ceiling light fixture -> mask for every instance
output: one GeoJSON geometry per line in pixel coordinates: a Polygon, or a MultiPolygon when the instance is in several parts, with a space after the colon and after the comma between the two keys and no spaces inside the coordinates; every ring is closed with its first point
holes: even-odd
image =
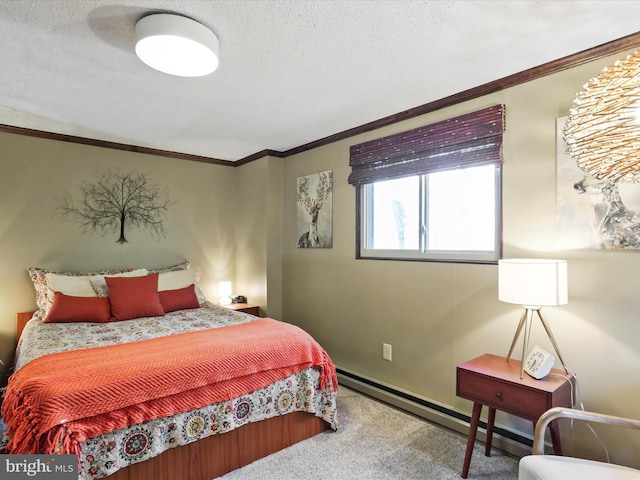
{"type": "Polygon", "coordinates": [[[137,55],[145,64],[159,71],[173,75],[188,77],[195,77],[207,75],[215,71],[219,63],[219,44],[216,35],[205,26],[191,19],[182,16],[171,14],[152,14],[139,20],[135,27],[136,44],[135,49],[137,55]]]}

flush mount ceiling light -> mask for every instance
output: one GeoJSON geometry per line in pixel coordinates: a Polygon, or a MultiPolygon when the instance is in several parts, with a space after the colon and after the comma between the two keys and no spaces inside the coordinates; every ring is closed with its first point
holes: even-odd
{"type": "Polygon", "coordinates": [[[217,69],[219,62],[219,45],[218,40],[214,33],[203,25],[191,19],[173,14],[154,14],[141,18],[137,23],[135,29],[136,46],[135,50],[137,55],[145,64],[159,71],[173,75],[188,77],[196,77],[210,74],[217,69]]]}

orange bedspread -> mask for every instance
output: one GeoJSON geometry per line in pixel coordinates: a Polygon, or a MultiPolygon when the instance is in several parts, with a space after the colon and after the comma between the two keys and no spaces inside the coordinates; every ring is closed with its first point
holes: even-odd
{"type": "Polygon", "coordinates": [[[327,354],[313,338],[298,327],[271,319],[260,319],[245,324],[182,334],[130,343],[50,354],[31,361],[10,377],[2,408],[3,417],[9,428],[11,437],[8,447],[9,453],[78,453],[78,443],[116,429],[230,399],[253,391],[310,366],[319,367],[322,387],[337,388],[335,368],[327,354]]]}

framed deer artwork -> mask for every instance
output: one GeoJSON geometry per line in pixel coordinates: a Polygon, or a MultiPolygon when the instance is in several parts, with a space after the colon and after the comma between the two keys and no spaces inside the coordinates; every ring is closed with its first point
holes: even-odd
{"type": "Polygon", "coordinates": [[[332,170],[321,172],[297,178],[297,244],[299,248],[331,248],[333,243],[332,220],[332,202],[333,180],[332,170]]]}
{"type": "Polygon", "coordinates": [[[557,180],[556,189],[557,195],[556,212],[558,239],[558,246],[562,249],[622,249],[629,250],[640,249],[640,184],[633,183],[617,182],[607,178],[597,179],[580,169],[577,164],[567,153],[563,135],[563,131],[567,116],[556,119],[557,151],[557,180]]]}

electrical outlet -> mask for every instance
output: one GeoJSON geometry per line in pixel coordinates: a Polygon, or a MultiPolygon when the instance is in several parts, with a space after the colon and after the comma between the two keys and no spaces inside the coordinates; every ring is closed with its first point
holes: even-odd
{"type": "Polygon", "coordinates": [[[382,344],[383,348],[383,359],[385,360],[392,361],[392,346],[393,345],[384,343],[382,344]]]}

